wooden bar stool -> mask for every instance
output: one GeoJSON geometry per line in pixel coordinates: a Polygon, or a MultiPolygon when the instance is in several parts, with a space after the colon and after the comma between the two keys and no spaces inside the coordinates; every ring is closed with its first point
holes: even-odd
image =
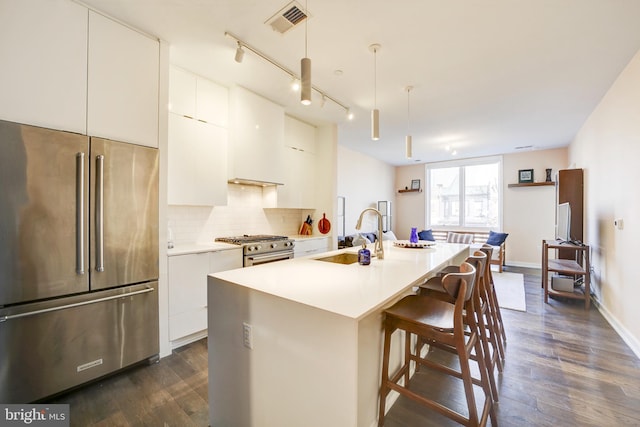
{"type": "MultiPolygon", "coordinates": [[[[497,302],[497,297],[495,291],[495,287],[491,270],[491,265],[489,264],[486,268],[484,275],[486,297],[489,304],[488,308],[492,324],[492,332],[495,336],[495,340],[498,346],[498,350],[500,359],[504,360],[506,356],[505,351],[505,346],[506,336],[502,322],[502,317],[500,312],[500,308],[497,302]]],[[[488,256],[490,260],[494,249],[491,245],[484,244],[479,250],[487,254],[488,256]]]]}
{"type": "MultiPolygon", "coordinates": [[[[504,360],[506,355],[505,350],[507,338],[496,292],[492,272],[490,266],[488,267],[486,275],[487,291],[489,296],[490,308],[494,322],[497,337],[502,359],[504,360]]],[[[493,249],[492,245],[485,244],[479,249],[488,253],[491,257],[493,249]]]]}
{"type": "Polygon", "coordinates": [[[383,426],[384,422],[386,399],[389,392],[393,390],[465,426],[484,426],[490,417],[493,426],[497,425],[488,377],[479,336],[480,331],[474,315],[464,315],[465,312],[474,313],[473,300],[472,296],[475,282],[476,269],[468,263],[463,263],[457,273],[450,273],[443,277],[442,282],[447,293],[456,300],[453,304],[433,298],[417,295],[412,295],[405,297],[385,311],[383,360],[378,425],[383,426]],[[444,402],[437,401],[418,394],[410,389],[410,368],[412,360],[417,364],[463,380],[468,412],[467,416],[446,406],[444,402]],[[455,349],[459,360],[460,370],[421,357],[419,345],[412,353],[410,344],[412,333],[432,344],[439,343],[455,349]],[[405,330],[405,352],[403,366],[390,379],[389,374],[389,361],[392,333],[398,329],[405,330]],[[484,395],[481,415],[478,414],[474,393],[470,362],[472,352],[479,356],[476,360],[480,374],[480,384],[484,395]],[[404,384],[400,386],[399,381],[404,378],[404,384]],[[470,334],[464,333],[467,328],[470,334]]]}
{"type": "MultiPolygon", "coordinates": [[[[497,402],[499,397],[495,376],[496,367],[499,372],[502,372],[502,365],[492,317],[491,317],[485,279],[486,268],[490,266],[488,262],[490,259],[486,253],[482,251],[477,251],[466,259],[466,262],[472,265],[477,270],[475,281],[475,285],[472,297],[474,302],[475,313],[477,322],[481,332],[480,337],[481,342],[489,379],[493,400],[497,402]]],[[[442,284],[442,276],[432,278],[419,287],[419,294],[449,302],[454,303],[454,299],[447,293],[442,284]]],[[[439,347],[454,353],[455,349],[435,344],[439,347]]],[[[472,359],[476,357],[476,355],[472,355],[472,359]]],[[[452,269],[448,266],[447,271],[452,269]]]]}

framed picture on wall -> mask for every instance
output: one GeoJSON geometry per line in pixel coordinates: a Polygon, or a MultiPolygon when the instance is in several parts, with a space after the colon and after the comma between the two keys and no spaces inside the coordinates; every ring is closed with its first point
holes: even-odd
{"type": "Polygon", "coordinates": [[[420,179],[415,179],[411,181],[411,189],[414,190],[419,190],[420,188],[420,179]]]}
{"type": "Polygon", "coordinates": [[[525,169],[523,170],[519,170],[518,181],[518,183],[533,183],[534,181],[534,170],[532,169],[525,169]]]}

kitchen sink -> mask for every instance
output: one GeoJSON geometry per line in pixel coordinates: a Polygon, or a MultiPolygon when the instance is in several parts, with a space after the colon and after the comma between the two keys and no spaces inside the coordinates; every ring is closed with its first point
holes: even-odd
{"type": "Polygon", "coordinates": [[[315,258],[315,260],[343,264],[350,264],[354,263],[358,261],[358,254],[354,253],[347,253],[349,252],[319,258],[315,258]]]}

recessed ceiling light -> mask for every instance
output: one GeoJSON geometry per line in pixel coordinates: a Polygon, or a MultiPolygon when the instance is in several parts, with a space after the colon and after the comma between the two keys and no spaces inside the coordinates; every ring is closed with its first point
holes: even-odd
{"type": "Polygon", "coordinates": [[[335,70],[334,71],[334,75],[338,76],[342,76],[343,74],[343,70],[337,69],[335,70]]]}

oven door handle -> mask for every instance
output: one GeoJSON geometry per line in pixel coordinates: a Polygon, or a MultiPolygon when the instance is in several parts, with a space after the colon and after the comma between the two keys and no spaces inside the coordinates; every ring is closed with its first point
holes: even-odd
{"type": "Polygon", "coordinates": [[[289,259],[293,257],[293,251],[280,251],[280,252],[262,255],[249,256],[245,257],[253,262],[263,262],[267,261],[285,259],[288,257],[289,259]]]}

